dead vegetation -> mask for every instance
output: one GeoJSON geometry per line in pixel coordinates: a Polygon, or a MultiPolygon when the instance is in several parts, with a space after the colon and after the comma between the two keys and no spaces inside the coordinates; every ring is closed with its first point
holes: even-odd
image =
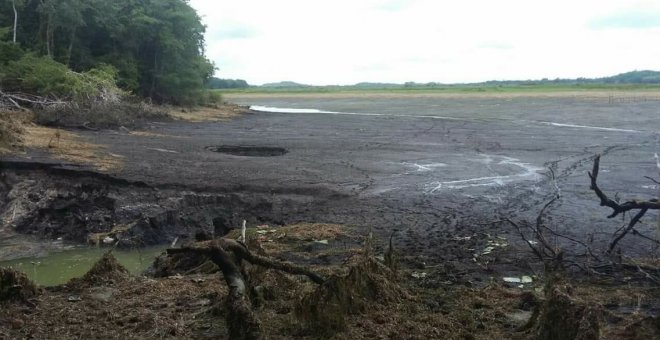
{"type": "Polygon", "coordinates": [[[561,270],[572,268],[595,277],[619,279],[622,283],[634,279],[660,284],[660,269],[657,256],[653,254],[644,254],[635,258],[623,254],[621,249],[616,247],[620,241],[629,235],[636,236],[642,242],[649,242],[660,247],[660,240],[653,235],[646,235],[635,228],[649,210],[660,210],[660,201],[656,198],[645,200],[631,200],[621,203],[617,200],[611,199],[599,186],[597,182],[600,165],[600,155],[596,155],[593,159],[593,166],[592,171],[588,173],[590,180],[590,187],[600,201],[600,205],[611,209],[612,213],[606,217],[611,218],[632,214],[628,222],[611,234],[609,243],[605,246],[597,247],[591,242],[588,235],[582,237],[569,236],[558,232],[547,223],[547,215],[550,207],[561,199],[560,191],[554,178],[554,171],[550,171],[552,181],[556,189],[555,195],[542,207],[534,224],[526,221],[515,222],[507,218],[502,219],[514,226],[521,238],[528,246],[537,259],[545,265],[546,269],[561,270]],[[569,244],[578,250],[567,251],[564,244],[569,244]]]}
{"type": "Polygon", "coordinates": [[[24,302],[38,294],[38,290],[35,284],[29,280],[25,274],[9,268],[0,268],[0,304],[2,303],[16,301],[24,302]]]}
{"type": "Polygon", "coordinates": [[[22,142],[22,135],[24,132],[24,120],[21,113],[5,111],[0,111],[0,154],[5,154],[20,146],[22,142]]]}
{"type": "Polygon", "coordinates": [[[123,157],[106,151],[104,147],[100,145],[91,143],[87,141],[75,133],[69,131],[29,124],[24,126],[23,147],[33,149],[43,150],[49,152],[54,158],[78,164],[88,164],[102,171],[106,171],[121,168],[123,157]]]}
{"type": "Polygon", "coordinates": [[[223,121],[231,119],[250,112],[248,108],[242,106],[231,104],[222,104],[224,105],[212,106],[206,106],[190,108],[172,108],[167,112],[173,118],[185,121],[192,122],[219,121],[223,121]]]}
{"type": "Polygon", "coordinates": [[[149,121],[165,120],[170,118],[166,111],[160,107],[141,102],[119,101],[94,101],[85,103],[68,103],[65,105],[55,105],[33,109],[35,113],[35,122],[45,126],[68,128],[79,128],[91,130],[106,129],[116,129],[122,127],[130,129],[134,129],[143,128],[149,121]]]}
{"type": "MultiPolygon", "coordinates": [[[[411,277],[409,270],[402,269],[397,276],[360,243],[345,247],[333,242],[333,234],[340,239],[353,232],[348,228],[335,225],[314,229],[314,223],[283,227],[281,232],[255,233],[259,230],[280,230],[276,227],[248,228],[246,244],[249,250],[271,261],[302,249],[305,244],[326,236],[335,253],[343,256],[331,264],[309,264],[306,268],[322,277],[320,285],[304,275],[299,275],[242,260],[230,277],[238,273],[244,280],[243,314],[232,311],[236,297],[231,298],[226,276],[217,273],[184,275],[178,274],[155,278],[133,277],[125,274],[109,254],[78,282],[48,289],[34,298],[35,308],[26,309],[19,304],[11,304],[0,311],[0,337],[21,338],[30,335],[35,338],[218,339],[235,339],[232,327],[237,327],[248,338],[299,339],[495,339],[589,339],[597,329],[600,339],[653,339],[660,335],[658,319],[645,311],[660,304],[660,288],[576,282],[569,284],[561,277],[546,286],[530,286],[523,289],[492,283],[483,288],[471,288],[452,282],[450,277],[438,277],[439,284],[432,288],[411,277]],[[256,334],[248,332],[252,320],[244,318],[251,313],[258,325],[256,334]],[[287,236],[278,238],[286,230],[287,236]]],[[[207,253],[217,251],[217,240],[185,245],[178,251],[207,253]]],[[[221,241],[231,263],[236,264],[244,246],[233,240],[221,241]]],[[[328,252],[327,247],[309,251],[313,253],[328,252]]]]}
{"type": "Polygon", "coordinates": [[[73,278],[66,286],[77,288],[104,285],[112,285],[117,282],[125,280],[129,277],[129,273],[127,269],[118,262],[116,258],[112,255],[112,251],[109,251],[104,254],[84,276],[80,278],[73,278]]]}
{"type": "Polygon", "coordinates": [[[331,276],[311,293],[303,297],[296,306],[295,311],[297,317],[301,320],[308,331],[316,335],[325,336],[331,336],[346,329],[347,325],[347,319],[355,315],[364,313],[376,304],[399,303],[402,299],[411,298],[397,282],[398,280],[394,272],[381,263],[368,256],[361,259],[349,268],[348,274],[340,274],[331,276]]]}
{"type": "Polygon", "coordinates": [[[54,158],[69,162],[80,164],[87,164],[103,171],[120,168],[122,163],[122,156],[107,152],[103,146],[88,142],[77,134],[73,132],[56,128],[41,126],[34,123],[34,115],[29,112],[12,111],[14,112],[0,112],[0,154],[15,154],[20,155],[28,149],[34,149],[47,152],[54,158]]]}

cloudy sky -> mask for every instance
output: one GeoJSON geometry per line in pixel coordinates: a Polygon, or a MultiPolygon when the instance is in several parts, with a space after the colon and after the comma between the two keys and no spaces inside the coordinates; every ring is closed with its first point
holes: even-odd
{"type": "Polygon", "coordinates": [[[594,77],[606,76],[633,70],[651,69],[660,70],[660,1],[610,0],[309,0],[190,0],[190,4],[197,9],[207,27],[207,56],[216,63],[218,77],[244,79],[255,85],[286,80],[315,85],[350,84],[364,81],[401,83],[405,81],[454,83],[483,81],[487,80],[594,77]]]}

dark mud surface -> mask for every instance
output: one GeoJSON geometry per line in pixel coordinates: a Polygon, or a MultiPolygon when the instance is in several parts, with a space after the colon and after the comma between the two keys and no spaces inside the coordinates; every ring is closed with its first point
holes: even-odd
{"type": "MultiPolygon", "coordinates": [[[[405,254],[412,265],[427,266],[452,260],[489,271],[496,267],[506,272],[525,266],[527,256],[514,229],[499,222],[503,216],[515,219],[532,219],[557,189],[547,170],[553,168],[563,199],[550,210],[551,226],[560,232],[581,237],[592,234],[594,242],[604,243],[622,222],[609,220],[590,189],[587,174],[595,154],[602,153],[600,182],[604,190],[623,199],[657,197],[658,186],[643,176],[657,177],[660,170],[653,155],[660,150],[659,101],[612,101],[605,97],[510,97],[373,96],[238,97],[230,99],[244,105],[321,110],[330,112],[252,112],[229,121],[193,123],[179,122],[154,123],[148,136],[109,131],[77,131],[86,138],[123,157],[123,168],[102,174],[87,168],[53,162],[44,153],[3,159],[0,192],[5,236],[17,232],[51,240],[61,237],[66,241],[87,242],[92,234],[117,239],[127,246],[168,243],[177,238],[205,237],[223,234],[246,218],[249,224],[285,225],[300,222],[325,222],[355,226],[366,233],[369,227],[383,241],[394,231],[393,244],[405,254]],[[497,255],[506,248],[507,258],[497,255]]],[[[633,252],[658,251],[641,238],[629,237],[621,245],[633,252]]],[[[657,226],[656,215],[650,214],[638,230],[652,234],[657,226]]]]}

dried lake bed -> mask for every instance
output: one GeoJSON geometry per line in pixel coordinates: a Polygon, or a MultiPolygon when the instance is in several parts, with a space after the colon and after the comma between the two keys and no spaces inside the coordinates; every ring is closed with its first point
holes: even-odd
{"type": "MultiPolygon", "coordinates": [[[[132,134],[121,131],[78,131],[82,136],[121,158],[123,166],[99,174],[51,160],[47,154],[36,153],[12,159],[11,171],[24,180],[40,170],[42,178],[58,179],[62,186],[88,177],[92,188],[100,203],[111,197],[113,202],[88,213],[101,229],[103,223],[127,223],[139,219],[146,221],[132,237],[144,237],[146,245],[163,244],[201,232],[212,233],[239,225],[243,218],[250,224],[282,225],[300,222],[322,222],[352,225],[365,234],[370,227],[381,241],[393,234],[393,243],[415,261],[430,265],[446,261],[470,262],[493,244],[519,245],[520,238],[511,227],[498,222],[501,218],[534,219],[544,203],[559,190],[563,199],[548,212],[552,229],[581,238],[591,234],[594,242],[607,242],[611,233],[623,222],[606,219],[607,209],[600,207],[586,177],[595,154],[602,154],[600,183],[604,190],[623,199],[657,197],[658,187],[643,176],[658,178],[660,170],[656,155],[660,150],[660,101],[650,94],[612,93],[569,93],[505,95],[383,94],[337,94],[289,95],[229,94],[226,100],[253,108],[253,112],[225,121],[189,122],[177,121],[152,123],[148,134],[132,134]],[[557,178],[551,180],[550,168],[557,178]]],[[[86,235],[53,233],[57,220],[42,221],[39,227],[27,232],[38,237],[83,240],[86,235]]],[[[634,252],[657,251],[652,243],[631,236],[620,244],[634,252]]],[[[657,215],[650,214],[638,230],[651,234],[657,231],[657,215]]],[[[527,256],[520,247],[520,259],[527,256]]]]}

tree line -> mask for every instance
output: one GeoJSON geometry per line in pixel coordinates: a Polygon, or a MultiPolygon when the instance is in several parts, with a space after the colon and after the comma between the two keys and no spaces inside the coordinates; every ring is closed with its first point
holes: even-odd
{"type": "Polygon", "coordinates": [[[244,80],[242,79],[223,79],[214,77],[209,80],[207,87],[211,89],[228,89],[243,88],[247,88],[251,86],[244,80]]]}
{"type": "Polygon", "coordinates": [[[34,67],[42,70],[42,77],[49,77],[49,71],[61,75],[63,69],[79,73],[102,70],[104,75],[112,75],[120,88],[133,94],[147,98],[159,103],[190,104],[197,102],[204,96],[204,90],[214,71],[214,66],[205,56],[204,26],[199,16],[186,0],[0,0],[0,89],[11,90],[26,90],[23,85],[24,75],[16,74],[19,67],[29,73],[34,67]]]}

